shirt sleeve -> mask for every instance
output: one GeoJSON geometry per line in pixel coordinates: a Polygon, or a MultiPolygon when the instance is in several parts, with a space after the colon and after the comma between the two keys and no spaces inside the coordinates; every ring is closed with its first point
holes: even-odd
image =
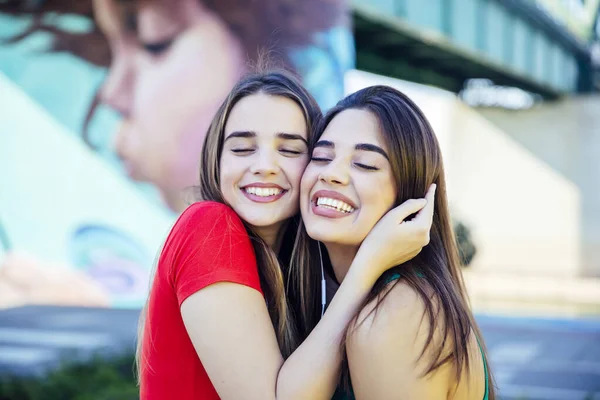
{"type": "Polygon", "coordinates": [[[212,284],[219,282],[230,282],[244,285],[257,290],[262,294],[255,255],[249,236],[238,215],[230,208],[224,204],[213,202],[199,202],[193,204],[184,211],[173,227],[163,250],[163,261],[169,265],[170,273],[170,280],[175,292],[179,305],[192,294],[212,284]]]}

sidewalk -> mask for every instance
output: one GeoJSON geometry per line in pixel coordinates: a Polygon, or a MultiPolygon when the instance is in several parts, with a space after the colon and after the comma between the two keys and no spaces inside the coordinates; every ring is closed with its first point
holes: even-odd
{"type": "MultiPolygon", "coordinates": [[[[600,399],[600,319],[534,318],[502,317],[477,313],[476,317],[485,337],[489,357],[502,400],[581,400],[600,399]]],[[[133,351],[136,334],[139,310],[129,310],[71,307],[31,306],[0,310],[0,375],[17,374],[29,375],[42,373],[57,366],[62,357],[86,359],[94,354],[107,355],[133,351]]]]}

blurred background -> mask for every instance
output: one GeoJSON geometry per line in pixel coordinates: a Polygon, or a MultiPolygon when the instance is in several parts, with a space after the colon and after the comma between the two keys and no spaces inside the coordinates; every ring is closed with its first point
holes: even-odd
{"type": "Polygon", "coordinates": [[[160,245],[177,215],[191,199],[186,188],[196,184],[199,152],[210,119],[239,76],[256,63],[263,48],[280,64],[294,69],[325,111],[345,95],[371,84],[388,84],[405,92],[423,109],[437,133],[445,158],[450,204],[472,304],[485,334],[502,399],[600,399],[600,0],[24,0],[0,0],[0,399],[136,399],[130,358],[138,314],[147,293],[149,273],[160,245]]]}

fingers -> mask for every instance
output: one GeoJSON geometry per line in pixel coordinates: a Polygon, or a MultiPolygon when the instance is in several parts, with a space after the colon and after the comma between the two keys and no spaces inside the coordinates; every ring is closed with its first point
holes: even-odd
{"type": "Polygon", "coordinates": [[[435,200],[435,194],[437,186],[436,184],[432,184],[428,190],[425,197],[427,203],[420,211],[415,218],[414,221],[420,223],[424,223],[428,225],[428,229],[431,225],[433,220],[435,200]]]}
{"type": "Polygon", "coordinates": [[[435,194],[437,187],[437,186],[434,182],[429,188],[425,196],[425,198],[428,202],[429,203],[433,203],[435,198],[435,194]]]}
{"type": "Polygon", "coordinates": [[[409,199],[392,210],[393,217],[395,221],[400,222],[404,221],[407,217],[422,210],[427,204],[427,200],[423,199],[409,199]]]}
{"type": "Polygon", "coordinates": [[[413,259],[421,252],[422,248],[419,248],[419,249],[412,252],[406,255],[400,260],[399,261],[398,265],[401,265],[413,259]]]}

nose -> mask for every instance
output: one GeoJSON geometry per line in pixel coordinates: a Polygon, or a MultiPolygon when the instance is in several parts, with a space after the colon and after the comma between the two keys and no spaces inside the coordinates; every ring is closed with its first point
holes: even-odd
{"type": "Polygon", "coordinates": [[[334,160],[324,167],[324,168],[319,175],[319,180],[324,183],[332,185],[348,185],[350,178],[347,168],[343,165],[341,160],[337,162],[334,160]]]}
{"type": "Polygon", "coordinates": [[[135,64],[133,59],[133,55],[128,55],[124,56],[117,56],[111,65],[108,76],[102,87],[100,95],[101,101],[115,110],[125,117],[129,116],[132,108],[133,92],[135,81],[135,64]]]}
{"type": "Polygon", "coordinates": [[[279,171],[280,168],[275,158],[274,152],[267,150],[258,151],[256,158],[252,165],[250,169],[251,173],[258,176],[263,176],[276,175],[279,171]]]}

